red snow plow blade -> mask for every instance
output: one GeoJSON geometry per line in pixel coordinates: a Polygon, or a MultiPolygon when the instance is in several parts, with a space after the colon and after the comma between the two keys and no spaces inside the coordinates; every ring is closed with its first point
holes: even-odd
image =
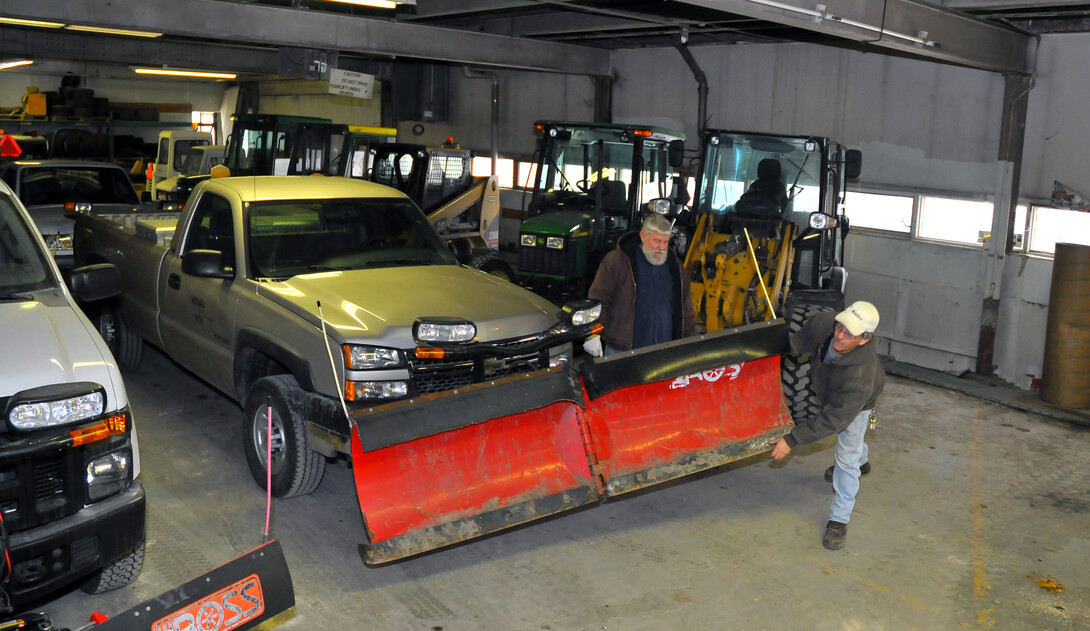
{"type": "Polygon", "coordinates": [[[769,442],[793,427],[782,395],[779,354],[785,350],[786,324],[780,319],[584,363],[579,369],[558,368],[384,406],[370,413],[354,413],[353,468],[359,500],[370,543],[360,546],[365,564],[378,565],[487,534],[769,450],[769,442]]]}

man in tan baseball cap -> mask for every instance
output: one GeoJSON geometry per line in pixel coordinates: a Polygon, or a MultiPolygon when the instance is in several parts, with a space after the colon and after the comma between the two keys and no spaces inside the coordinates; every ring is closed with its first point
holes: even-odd
{"type": "Polygon", "coordinates": [[[790,434],[773,441],[772,460],[784,459],[794,446],[808,444],[835,433],[838,437],[834,452],[836,464],[826,472],[826,478],[832,481],[834,492],[823,542],[826,549],[837,550],[844,546],[848,524],[854,507],[861,475],[869,472],[868,450],[864,437],[877,400],[884,386],[884,368],[871,341],[879,323],[879,313],[872,303],[858,300],[839,313],[828,311],[813,315],[790,339],[791,355],[811,354],[811,388],[820,403],[820,409],[813,419],[797,424],[790,434]]]}

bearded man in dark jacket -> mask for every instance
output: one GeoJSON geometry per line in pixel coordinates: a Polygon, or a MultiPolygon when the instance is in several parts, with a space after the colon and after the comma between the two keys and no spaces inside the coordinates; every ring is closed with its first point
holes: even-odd
{"type": "Polygon", "coordinates": [[[670,221],[661,215],[650,213],[643,222],[640,232],[622,235],[615,248],[603,258],[587,296],[601,301],[603,331],[601,335],[607,354],[675,340],[698,333],[688,274],[677,257],[668,250],[671,228],[670,221]]]}
{"type": "Polygon", "coordinates": [[[791,354],[796,355],[812,353],[811,386],[822,407],[813,419],[797,424],[790,434],[773,441],[772,459],[779,460],[787,456],[794,446],[808,444],[835,433],[839,436],[834,452],[836,464],[826,471],[826,478],[832,480],[834,493],[823,543],[827,549],[838,550],[844,546],[848,522],[854,507],[860,476],[869,472],[868,450],[864,437],[878,397],[884,387],[884,370],[874,344],[870,344],[879,321],[878,310],[869,302],[857,301],[840,313],[824,312],[814,316],[790,338],[791,354]]]}

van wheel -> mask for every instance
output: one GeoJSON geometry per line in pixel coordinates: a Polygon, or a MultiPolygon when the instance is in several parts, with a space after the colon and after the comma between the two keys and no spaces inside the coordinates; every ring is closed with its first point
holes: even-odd
{"type": "Polygon", "coordinates": [[[325,458],[310,449],[307,428],[301,413],[305,393],[291,375],[276,375],[262,378],[255,382],[245,399],[243,431],[243,442],[248,465],[255,480],[262,489],[266,488],[267,474],[266,466],[271,442],[271,495],[282,498],[306,494],[317,488],[324,474],[325,458]],[[268,430],[271,410],[271,436],[268,430]]]}
{"type": "Polygon", "coordinates": [[[96,573],[80,586],[81,590],[89,594],[99,594],[126,586],[133,582],[141,572],[144,558],[145,543],[141,542],[139,546],[127,554],[117,559],[96,573]]]}
{"type": "Polygon", "coordinates": [[[95,323],[100,334],[106,343],[121,369],[130,370],[137,368],[142,360],[143,346],[144,342],[139,336],[129,330],[121,311],[115,308],[103,308],[97,316],[95,323]]]}
{"type": "MultiPolygon", "coordinates": [[[[811,354],[807,353],[796,357],[789,354],[782,355],[782,371],[781,376],[784,393],[792,419],[796,424],[810,421],[820,409],[815,396],[811,391],[811,354]]],[[[812,304],[799,304],[793,306],[788,316],[789,332],[794,334],[814,315],[820,312],[833,310],[828,306],[812,304]]]]}

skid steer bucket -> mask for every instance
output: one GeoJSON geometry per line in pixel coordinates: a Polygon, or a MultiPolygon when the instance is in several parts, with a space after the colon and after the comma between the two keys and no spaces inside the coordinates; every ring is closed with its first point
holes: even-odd
{"type": "Polygon", "coordinates": [[[781,391],[779,354],[785,350],[786,324],[775,321],[674,342],[583,364],[579,369],[565,368],[530,374],[354,413],[353,468],[360,506],[370,543],[360,546],[366,564],[377,565],[484,535],[766,451],[771,440],[790,431],[791,423],[781,391]]]}

